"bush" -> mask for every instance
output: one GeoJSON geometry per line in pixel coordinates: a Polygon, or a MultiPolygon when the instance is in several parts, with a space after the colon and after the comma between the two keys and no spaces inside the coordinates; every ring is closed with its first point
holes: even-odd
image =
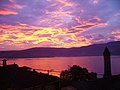
{"type": "Polygon", "coordinates": [[[83,68],[77,65],[74,65],[67,70],[61,72],[60,77],[62,79],[64,79],[76,81],[90,80],[96,79],[97,78],[97,74],[93,72],[87,72],[89,71],[85,68],[83,68]]]}

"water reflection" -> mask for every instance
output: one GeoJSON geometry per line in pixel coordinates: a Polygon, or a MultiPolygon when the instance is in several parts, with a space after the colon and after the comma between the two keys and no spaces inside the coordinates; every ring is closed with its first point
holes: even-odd
{"type": "MultiPolygon", "coordinates": [[[[95,72],[99,74],[103,74],[103,56],[88,56],[86,57],[62,57],[46,58],[22,58],[8,59],[8,64],[13,64],[14,62],[20,66],[28,66],[33,68],[34,69],[42,69],[40,70],[36,70],[38,71],[45,72],[43,73],[48,73],[47,69],[48,70],[49,70],[53,69],[54,70],[50,72],[50,74],[55,75],[57,75],[58,76],[60,72],[61,71],[66,69],[70,67],[69,66],[75,65],[79,65],[79,66],[87,68],[90,72],[95,72]],[[55,71],[57,72],[52,72],[55,71]]],[[[119,71],[120,65],[119,67],[120,60],[119,62],[120,56],[113,56],[112,59],[112,70],[113,74],[116,74],[120,73],[120,69],[119,71]]]]}

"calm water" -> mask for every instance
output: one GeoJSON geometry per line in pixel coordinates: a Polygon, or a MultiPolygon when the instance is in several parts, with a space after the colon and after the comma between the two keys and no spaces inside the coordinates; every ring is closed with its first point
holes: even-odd
{"type": "MultiPolygon", "coordinates": [[[[22,58],[12,59],[8,59],[8,63],[7,61],[8,64],[13,64],[14,62],[20,66],[28,66],[33,68],[34,69],[41,69],[37,71],[40,71],[46,73],[48,72],[43,70],[49,70],[53,69],[53,71],[54,72],[49,72],[51,73],[49,74],[56,75],[58,76],[60,72],[59,71],[60,71],[70,68],[68,67],[74,65],[79,65],[79,66],[87,68],[90,72],[95,72],[99,74],[103,74],[103,67],[104,69],[103,62],[103,56],[87,56],[83,57],[84,56],[80,57],[61,57],[45,58],[22,58]],[[59,72],[55,72],[54,71],[55,71],[57,71],[59,72]]],[[[120,74],[120,56],[112,56],[111,59],[112,73],[115,74],[120,74]]],[[[2,62],[2,61],[0,62],[1,64],[2,62]]]]}

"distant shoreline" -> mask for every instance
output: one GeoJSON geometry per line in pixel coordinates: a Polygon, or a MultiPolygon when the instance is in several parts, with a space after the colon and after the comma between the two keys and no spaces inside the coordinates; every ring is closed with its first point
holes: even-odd
{"type": "MultiPolygon", "coordinates": [[[[54,56],[42,57],[0,57],[0,59],[4,59],[4,58],[9,59],[13,59],[16,58],[14,59],[19,58],[58,58],[56,57],[60,58],[64,57],[68,58],[69,57],[90,57],[101,56],[102,57],[104,55],[85,55],[81,56],[54,56]]],[[[110,55],[113,56],[120,56],[120,55],[110,55]]]]}

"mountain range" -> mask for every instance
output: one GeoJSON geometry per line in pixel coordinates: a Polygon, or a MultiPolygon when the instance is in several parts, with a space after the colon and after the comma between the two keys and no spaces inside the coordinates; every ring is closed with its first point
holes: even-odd
{"type": "Polygon", "coordinates": [[[103,54],[103,52],[106,46],[107,46],[111,53],[111,55],[120,55],[120,41],[116,41],[107,43],[99,44],[95,44],[87,46],[80,47],[68,48],[57,48],[43,47],[29,48],[31,49],[22,50],[4,51],[0,51],[0,58],[33,58],[48,57],[70,57],[85,56],[102,56],[103,54]]]}

